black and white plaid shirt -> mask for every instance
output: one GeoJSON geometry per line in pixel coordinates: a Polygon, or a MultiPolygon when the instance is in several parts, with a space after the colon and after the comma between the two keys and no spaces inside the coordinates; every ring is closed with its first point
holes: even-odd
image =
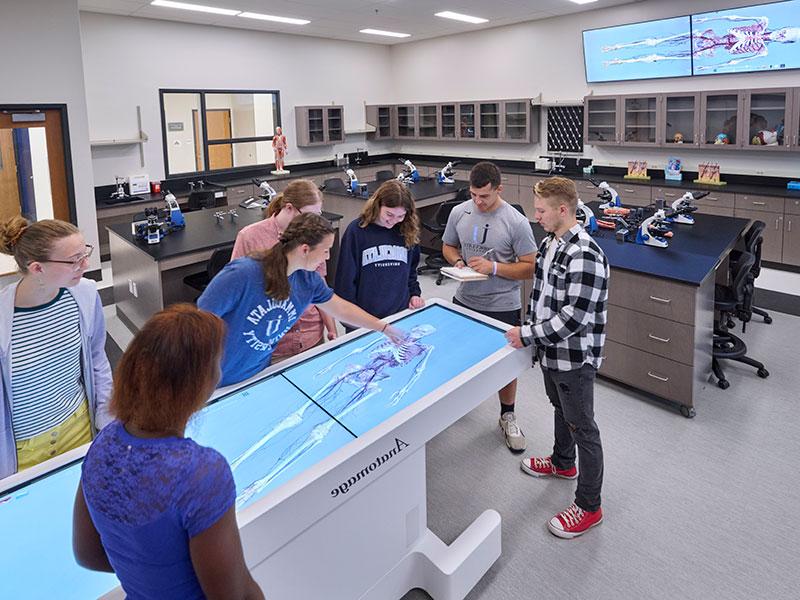
{"type": "Polygon", "coordinates": [[[551,234],[544,239],[539,248],[529,309],[529,322],[520,329],[524,344],[534,346],[534,357],[538,357],[544,367],[560,371],[574,370],[587,363],[599,369],[602,359],[607,311],[609,268],[607,260],[602,250],[583,228],[581,224],[575,224],[560,240],[551,234]],[[544,261],[550,242],[557,245],[548,274],[543,273],[544,261]],[[544,293],[542,314],[535,314],[539,298],[544,293]]]}

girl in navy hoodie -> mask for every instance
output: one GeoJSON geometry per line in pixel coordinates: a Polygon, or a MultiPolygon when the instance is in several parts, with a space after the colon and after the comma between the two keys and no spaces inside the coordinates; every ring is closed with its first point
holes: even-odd
{"type": "Polygon", "coordinates": [[[419,240],[420,222],[413,200],[407,188],[397,180],[389,180],[382,184],[366,204],[359,218],[349,224],[341,240],[341,247],[335,282],[335,290],[338,295],[381,319],[407,308],[415,309],[424,306],[416,271],[420,256],[419,240]]]}

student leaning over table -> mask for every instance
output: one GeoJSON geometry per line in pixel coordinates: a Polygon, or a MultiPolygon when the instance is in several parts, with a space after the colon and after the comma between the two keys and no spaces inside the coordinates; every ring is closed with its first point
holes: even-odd
{"type": "MultiPolygon", "coordinates": [[[[316,184],[306,179],[298,179],[289,183],[284,191],[272,200],[267,209],[267,218],[244,227],[237,235],[232,254],[232,260],[271,248],[279,242],[282,233],[296,216],[306,213],[322,214],[322,196],[316,184]]],[[[328,341],[337,338],[335,321],[317,307],[312,305],[305,310],[297,321],[276,345],[272,355],[272,363],[298,354],[323,342],[326,330],[328,341]]],[[[316,270],[324,278],[327,273],[326,264],[324,260],[316,270]]]]}
{"type": "Polygon", "coordinates": [[[296,217],[281,235],[280,242],[265,252],[232,261],[214,278],[198,300],[198,306],[220,316],[228,326],[222,370],[221,386],[237,383],[254,375],[269,365],[275,346],[310,304],[315,304],[338,320],[384,333],[393,342],[400,345],[406,336],[403,331],[380,320],[334,294],[315,270],[327,259],[334,240],[334,229],[326,219],[313,213],[306,213],[296,217]]]}
{"type": "Polygon", "coordinates": [[[82,278],[93,250],[73,224],[57,220],[44,220],[30,224],[20,216],[0,223],[0,252],[13,255],[22,278],[0,290],[0,399],[0,479],[86,443],[109,422],[106,406],[112,386],[111,368],[105,353],[106,330],[102,305],[94,282],[82,278]]]}

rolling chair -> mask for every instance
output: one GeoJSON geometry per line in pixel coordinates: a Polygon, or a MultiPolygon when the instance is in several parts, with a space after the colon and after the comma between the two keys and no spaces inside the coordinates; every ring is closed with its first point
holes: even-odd
{"type": "Polygon", "coordinates": [[[390,170],[381,170],[375,173],[375,177],[376,181],[383,181],[390,180],[395,178],[394,172],[390,170]]]}
{"type": "Polygon", "coordinates": [[[330,178],[324,180],[322,188],[326,191],[337,192],[345,192],[347,188],[344,182],[341,178],[335,177],[337,178],[330,178]]]}
{"type": "Polygon", "coordinates": [[[715,285],[715,311],[719,311],[719,320],[714,324],[712,370],[718,381],[717,385],[722,389],[727,389],[730,384],[723,371],[719,360],[732,360],[756,367],[758,377],[765,378],[770,374],[761,362],[746,356],[747,348],[744,341],[730,332],[729,324],[734,315],[743,322],[743,333],[752,315],[752,302],[754,289],[751,271],[756,261],[756,257],[748,252],[742,252],[738,258],[732,284],[728,286],[715,285]]]}
{"type": "MultiPolygon", "coordinates": [[[[760,274],[763,239],[763,232],[766,227],[765,222],[758,220],[753,222],[750,228],[744,237],[744,241],[745,251],[755,256],[755,263],[751,270],[753,280],[757,279],[760,274]]],[[[767,311],[756,307],[752,307],[752,313],[761,316],[765,324],[772,324],[772,318],[767,311]]],[[[735,250],[730,253],[730,268],[733,272],[736,268],[736,263],[741,253],[735,250]]]]}
{"type": "MultiPolygon", "coordinates": [[[[423,228],[432,233],[440,240],[446,228],[448,219],[454,207],[469,199],[469,189],[461,189],[453,199],[444,201],[438,206],[433,218],[433,222],[423,221],[422,224],[423,228]]],[[[437,272],[436,285],[441,285],[444,276],[440,273],[440,268],[448,266],[441,250],[432,252],[425,257],[425,264],[417,269],[417,274],[422,274],[428,272],[437,272]]]]}
{"type": "Polygon", "coordinates": [[[191,191],[187,200],[188,212],[212,208],[216,205],[215,190],[194,190],[196,191],[191,191]]]}
{"type": "Polygon", "coordinates": [[[183,278],[183,282],[190,287],[202,293],[216,274],[231,260],[233,246],[228,246],[215,249],[207,262],[205,271],[188,275],[183,278]]]}

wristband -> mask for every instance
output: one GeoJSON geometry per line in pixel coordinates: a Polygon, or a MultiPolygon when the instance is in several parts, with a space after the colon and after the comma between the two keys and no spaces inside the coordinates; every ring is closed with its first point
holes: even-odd
{"type": "Polygon", "coordinates": [[[492,275],[495,276],[496,276],[497,272],[497,262],[495,261],[493,261],[493,266],[492,275]]]}

